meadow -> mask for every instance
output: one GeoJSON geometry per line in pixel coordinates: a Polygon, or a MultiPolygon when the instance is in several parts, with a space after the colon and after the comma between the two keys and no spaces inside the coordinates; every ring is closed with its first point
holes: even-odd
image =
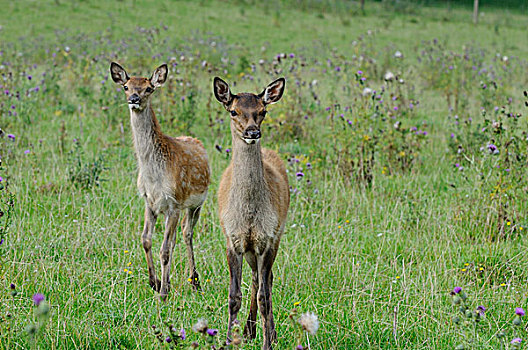
{"type": "MultiPolygon", "coordinates": [[[[277,349],[294,349],[300,344],[315,349],[502,349],[525,348],[528,337],[527,320],[514,312],[516,308],[528,309],[528,201],[528,124],[525,116],[528,85],[528,15],[521,10],[481,6],[479,25],[472,25],[470,9],[440,5],[423,8],[408,1],[366,2],[364,13],[350,1],[184,1],[22,0],[2,4],[0,16],[0,349],[161,349],[198,343],[203,349],[226,339],[229,278],[225,254],[225,240],[218,221],[216,196],[219,180],[230,159],[229,115],[212,95],[212,78],[217,75],[229,83],[234,92],[259,92],[276,77],[286,77],[286,91],[281,101],[270,107],[262,132],[262,145],[278,151],[287,165],[292,195],[288,221],[274,268],[273,306],[278,337],[277,349]],[[193,292],[185,274],[186,257],[184,240],[177,238],[171,275],[172,291],[164,303],[148,285],[147,267],[141,242],[144,201],[138,196],[128,108],[122,89],[109,78],[110,61],[116,61],[134,75],[149,76],[162,62],[169,64],[169,81],[153,95],[153,106],[165,134],[191,135],[200,139],[208,150],[213,180],[195,232],[195,258],[204,291],[193,292]],[[303,334],[291,319],[292,313],[316,313],[321,324],[315,336],[303,334]],[[190,329],[201,317],[220,332],[216,337],[205,338],[190,329]],[[169,326],[187,331],[185,342],[165,342],[169,326]],[[50,307],[45,321],[31,297],[40,292],[50,307]]],[[[249,309],[250,273],[244,266],[240,320],[244,322],[249,309]]],[[[157,253],[162,239],[162,221],[158,220],[153,250],[157,253]]],[[[244,344],[242,349],[260,349],[261,329],[257,327],[257,340],[244,344]]]]}

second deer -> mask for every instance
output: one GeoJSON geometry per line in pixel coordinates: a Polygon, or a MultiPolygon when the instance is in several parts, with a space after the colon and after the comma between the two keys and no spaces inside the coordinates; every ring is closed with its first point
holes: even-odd
{"type": "Polygon", "coordinates": [[[260,139],[261,135],[260,126],[265,117],[267,105],[277,102],[282,96],[285,86],[285,79],[281,78],[271,83],[258,95],[247,93],[232,94],[227,83],[216,76],[213,83],[215,97],[231,115],[232,161],[222,176],[218,196],[220,222],[227,241],[227,259],[230,272],[228,338],[230,342],[231,330],[241,306],[241,285],[243,256],[252,269],[252,284],[250,312],[244,330],[244,336],[253,339],[256,335],[256,316],[260,308],[263,330],[263,349],[270,350],[277,337],[272,310],[272,288],[273,278],[272,267],[277,254],[281,236],[284,230],[290,198],[288,180],[284,164],[280,157],[273,151],[261,148],[260,139]]]}
{"type": "Polygon", "coordinates": [[[210,179],[210,171],[206,152],[201,142],[191,137],[180,137],[174,138],[163,134],[151,105],[151,99],[153,92],[165,83],[168,73],[167,64],[162,65],[155,70],[151,78],[130,77],[119,64],[112,62],[110,68],[112,79],[123,87],[129,107],[134,144],[138,166],[138,175],[137,186],[145,201],[145,219],[142,240],[147,260],[150,286],[160,293],[161,299],[165,299],[170,289],[170,268],[181,211],[186,211],[182,224],[183,235],[187,246],[188,266],[191,282],[195,288],[199,288],[199,280],[194,261],[193,244],[193,230],[199,216],[202,205],[206,198],[210,179]],[[162,279],[157,277],[152,255],[152,235],[159,213],[165,216],[165,231],[160,253],[162,279]]]}

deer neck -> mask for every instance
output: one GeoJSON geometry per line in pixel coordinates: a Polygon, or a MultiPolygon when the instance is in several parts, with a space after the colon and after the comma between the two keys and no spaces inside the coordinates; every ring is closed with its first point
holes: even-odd
{"type": "Polygon", "coordinates": [[[152,156],[156,154],[159,148],[158,146],[163,135],[160,128],[159,123],[149,102],[148,102],[147,106],[141,111],[130,109],[133,138],[134,145],[138,160],[141,163],[147,162],[153,158],[152,156]]]}
{"type": "Polygon", "coordinates": [[[245,198],[252,199],[261,198],[268,193],[265,182],[261,148],[260,140],[253,144],[248,144],[237,135],[232,133],[233,154],[232,163],[232,190],[238,198],[245,198]]]}

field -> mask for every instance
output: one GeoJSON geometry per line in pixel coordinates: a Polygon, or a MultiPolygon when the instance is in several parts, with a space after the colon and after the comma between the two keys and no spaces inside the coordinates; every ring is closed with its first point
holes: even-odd
{"type": "MultiPolygon", "coordinates": [[[[441,5],[426,8],[407,1],[366,2],[364,13],[351,1],[184,1],[22,0],[3,4],[0,16],[0,74],[0,349],[156,349],[177,346],[157,339],[155,329],[162,330],[162,340],[169,335],[167,325],[186,329],[185,349],[194,341],[205,349],[209,339],[222,344],[227,332],[227,298],[229,281],[224,238],[218,220],[216,195],[220,177],[230,160],[229,115],[212,95],[212,77],[223,77],[235,92],[261,92],[268,83],[283,75],[287,82],[283,99],[270,107],[263,129],[263,145],[279,152],[287,166],[292,195],[288,221],[274,268],[273,306],[278,336],[277,349],[294,349],[300,344],[315,349],[451,349],[461,345],[468,349],[526,348],[528,334],[526,318],[517,316],[521,323],[514,326],[515,308],[528,308],[528,171],[528,126],[524,90],[528,90],[528,16],[523,8],[506,9],[482,6],[478,25],[472,25],[470,9],[441,5]],[[153,105],[163,131],[170,135],[192,135],[203,141],[211,162],[212,184],[194,235],[195,256],[204,291],[193,292],[185,274],[186,257],[184,239],[177,238],[171,276],[172,292],[164,303],[149,286],[147,268],[140,236],[143,225],[143,200],[138,196],[129,112],[122,89],[108,76],[111,61],[118,62],[134,75],[149,76],[162,62],[170,65],[169,81],[153,95],[153,105]],[[317,314],[321,326],[315,336],[302,333],[290,318],[292,312],[317,314]],[[200,317],[220,333],[207,340],[190,329],[200,317]],[[43,294],[51,309],[45,318],[31,299],[35,293],[43,294]],[[463,294],[469,297],[461,304],[452,304],[463,294]],[[475,311],[481,305],[487,309],[483,314],[475,311]],[[463,292],[450,295],[456,286],[463,292]]],[[[249,307],[250,272],[244,267],[240,321],[245,321],[249,307]]],[[[155,263],[162,238],[163,222],[159,219],[154,238],[155,263]]],[[[260,349],[262,336],[259,326],[256,340],[243,345],[243,349],[260,349]]]]}

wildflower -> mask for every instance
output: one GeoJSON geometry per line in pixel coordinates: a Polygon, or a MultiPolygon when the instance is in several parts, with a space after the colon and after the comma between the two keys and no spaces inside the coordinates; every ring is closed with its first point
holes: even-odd
{"type": "Polygon", "coordinates": [[[488,147],[489,152],[493,154],[498,154],[499,152],[499,151],[496,145],[492,144],[488,144],[487,149],[488,147]]]}
{"type": "Polygon", "coordinates": [[[357,73],[357,75],[361,75],[364,73],[360,70],[358,70],[357,73]]]}
{"type": "Polygon", "coordinates": [[[520,344],[522,341],[522,339],[520,338],[514,338],[511,342],[511,344],[516,345],[516,344],[520,344]]]}
{"type": "Polygon", "coordinates": [[[403,56],[403,55],[400,51],[396,51],[394,55],[395,58],[402,58],[403,56]]]}
{"type": "Polygon", "coordinates": [[[208,328],[207,326],[207,322],[205,319],[201,318],[193,325],[192,330],[195,332],[200,333],[204,333],[206,332],[208,328]]]}
{"type": "Polygon", "coordinates": [[[14,134],[8,134],[7,137],[12,140],[14,141],[16,138],[14,134]]]}
{"type": "Polygon", "coordinates": [[[183,340],[187,339],[186,338],[186,333],[184,328],[183,327],[180,331],[180,338],[183,340]]]}
{"type": "Polygon", "coordinates": [[[455,287],[453,291],[455,295],[456,294],[459,294],[462,290],[462,288],[460,287],[455,287]]]}
{"type": "Polygon", "coordinates": [[[483,316],[486,310],[487,309],[483,306],[481,305],[477,307],[477,313],[482,316],[483,316]]]}
{"type": "Polygon", "coordinates": [[[45,296],[44,295],[40,293],[35,293],[32,298],[36,306],[39,306],[40,303],[45,300],[45,296]]]}
{"type": "Polygon", "coordinates": [[[168,343],[172,342],[172,340],[168,335],[167,338],[164,340],[168,343]]]}
{"type": "Polygon", "coordinates": [[[0,175],[0,182],[4,181],[3,180],[3,179],[0,175]]]}
{"type": "Polygon", "coordinates": [[[30,152],[30,150],[26,150],[25,149],[24,154],[29,154],[30,152]]]}
{"type": "Polygon", "coordinates": [[[387,81],[391,81],[395,79],[395,76],[392,72],[388,71],[387,71],[384,76],[384,80],[387,81]]]}
{"type": "Polygon", "coordinates": [[[519,307],[515,309],[515,314],[521,317],[525,316],[525,312],[523,308],[519,307]]]}
{"type": "Polygon", "coordinates": [[[319,327],[319,323],[318,319],[316,315],[312,313],[306,313],[300,316],[298,323],[299,322],[300,323],[304,330],[312,335],[315,335],[319,327]]]}
{"type": "Polygon", "coordinates": [[[301,345],[297,345],[295,349],[298,350],[304,350],[304,347],[301,345]]]}
{"type": "Polygon", "coordinates": [[[371,88],[365,87],[363,90],[362,94],[363,96],[367,96],[371,94],[372,94],[373,90],[371,88]]]}
{"type": "Polygon", "coordinates": [[[297,301],[296,302],[295,301],[293,305],[296,306],[300,305],[300,303],[301,302],[297,301]]]}
{"type": "Polygon", "coordinates": [[[10,289],[13,290],[15,290],[16,287],[14,283],[11,283],[10,285],[10,289]]]}
{"type": "Polygon", "coordinates": [[[216,329],[207,329],[207,334],[213,337],[217,335],[218,334],[218,330],[216,329]]]}
{"type": "Polygon", "coordinates": [[[3,237],[1,240],[0,238],[0,245],[2,245],[4,241],[3,237]]]}
{"type": "Polygon", "coordinates": [[[124,253],[127,254],[130,252],[127,250],[125,250],[124,253]]]}
{"type": "Polygon", "coordinates": [[[304,173],[300,171],[296,173],[297,178],[298,180],[302,178],[303,176],[304,178],[304,173]]]}

